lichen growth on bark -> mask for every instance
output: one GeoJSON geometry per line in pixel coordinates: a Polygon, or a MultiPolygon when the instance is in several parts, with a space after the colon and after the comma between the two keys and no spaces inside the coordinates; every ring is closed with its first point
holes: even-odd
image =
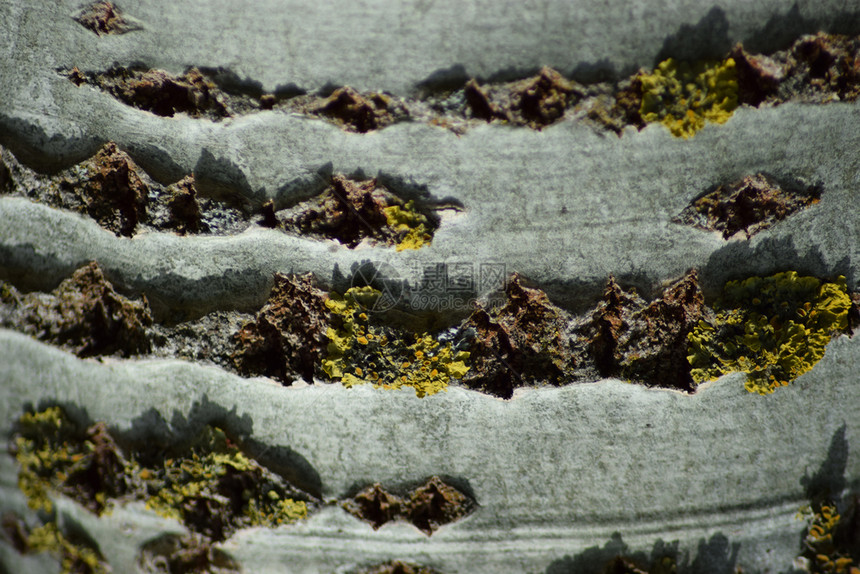
{"type": "Polygon", "coordinates": [[[738,106],[738,86],[734,59],[728,58],[720,62],[681,62],[671,59],[663,61],[649,74],[641,74],[639,80],[642,91],[640,114],[645,123],[662,123],[677,137],[689,138],[693,136],[709,122],[721,124],[726,122],[738,106]]]}
{"type": "Polygon", "coordinates": [[[834,336],[847,331],[851,303],[844,276],[829,282],[791,272],[785,272],[766,277],[752,277],[742,281],[730,281],[725,285],[722,297],[714,305],[714,315],[699,322],[689,337],[688,359],[692,367],[691,373],[697,384],[717,378],[727,373],[739,371],[747,374],[746,388],[751,392],[769,394],[807,372],[824,356],[826,346],[834,336]]]}
{"type": "Polygon", "coordinates": [[[350,248],[354,248],[364,240],[396,247],[397,251],[420,248],[429,245],[438,224],[426,209],[421,209],[414,200],[404,201],[397,197],[375,179],[355,180],[336,174],[331,180],[331,185],[317,197],[301,204],[282,217],[274,216],[273,224],[305,234],[336,240],[350,248]]]}
{"type": "Polygon", "coordinates": [[[397,236],[396,243],[396,251],[402,251],[406,249],[416,250],[430,243],[432,235],[428,218],[416,210],[414,201],[409,201],[403,205],[396,204],[383,208],[387,223],[397,236]]]}
{"type": "Polygon", "coordinates": [[[11,442],[11,451],[19,463],[18,486],[26,496],[30,507],[35,510],[52,511],[53,507],[49,492],[55,490],[70,497],[94,513],[101,514],[109,508],[111,500],[128,494],[135,488],[128,473],[129,465],[102,422],[84,429],[73,423],[59,407],[50,407],[42,411],[24,414],[19,418],[17,431],[11,442]]]}
{"type": "Polygon", "coordinates": [[[62,574],[107,574],[111,570],[98,551],[83,544],[75,544],[66,537],[54,521],[50,521],[43,525],[35,528],[29,534],[27,541],[27,553],[50,552],[60,561],[60,570],[62,574]]]}
{"type": "Polygon", "coordinates": [[[207,427],[195,441],[187,455],[181,458],[165,458],[161,467],[140,469],[138,476],[144,473],[147,493],[146,507],[165,517],[181,521],[192,530],[203,534],[215,541],[224,540],[239,528],[257,526],[274,527],[295,522],[307,516],[308,508],[305,502],[291,498],[283,482],[247,456],[217,427],[207,427]]]}
{"type": "Polygon", "coordinates": [[[97,549],[70,541],[58,527],[51,493],[55,490],[73,498],[93,512],[100,514],[108,509],[108,496],[121,496],[127,492],[128,483],[124,475],[125,463],[102,425],[94,425],[87,429],[82,429],[72,422],[59,407],[50,407],[42,411],[24,414],[18,419],[17,431],[10,444],[10,452],[19,463],[18,486],[27,499],[28,507],[41,512],[46,521],[28,532],[22,531],[21,550],[26,553],[50,552],[60,560],[61,570],[64,574],[94,574],[109,571],[97,549]]]}
{"type": "Polygon", "coordinates": [[[469,357],[468,353],[455,350],[449,342],[442,344],[429,333],[413,333],[372,323],[367,312],[382,292],[369,287],[352,287],[342,295],[332,292],[325,304],[333,315],[333,323],[325,333],[329,340],[326,359],[322,362],[322,369],[329,378],[339,381],[348,387],[369,382],[380,388],[395,389],[406,386],[414,388],[419,397],[431,395],[444,390],[452,378],[461,379],[469,369],[466,362],[469,357]]]}
{"type": "Polygon", "coordinates": [[[190,529],[216,541],[224,540],[239,528],[261,526],[272,528],[297,521],[307,516],[309,508],[301,492],[248,456],[218,427],[207,426],[181,453],[147,452],[145,445],[124,455],[103,422],[81,430],[58,406],[20,416],[10,450],[20,465],[18,484],[32,509],[52,512],[52,492],[58,492],[68,496],[95,514],[102,514],[118,501],[141,500],[150,509],[165,517],[180,521],[190,529]]]}
{"type": "MultiPolygon", "coordinates": [[[[808,526],[803,539],[803,550],[800,556],[805,559],[810,574],[860,574],[860,570],[851,554],[851,546],[856,550],[857,518],[845,520],[838,511],[837,504],[830,500],[815,502],[801,509],[799,516],[807,518],[808,526]]],[[[858,510],[856,497],[853,504],[845,509],[851,514],[856,514],[858,510]]]]}

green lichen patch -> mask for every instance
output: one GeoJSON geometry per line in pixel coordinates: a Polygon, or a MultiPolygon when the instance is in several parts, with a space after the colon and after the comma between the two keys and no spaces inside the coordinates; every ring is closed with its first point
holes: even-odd
{"type": "Polygon", "coordinates": [[[423,532],[429,536],[442,526],[461,519],[471,513],[478,506],[470,496],[434,475],[423,484],[401,496],[386,490],[379,483],[375,483],[342,502],[341,506],[356,517],[369,522],[375,530],[391,520],[404,520],[410,522],[423,532]]]}
{"type": "Polygon", "coordinates": [[[160,515],[180,521],[191,530],[216,541],[224,540],[239,528],[260,526],[271,528],[294,522],[307,516],[311,498],[250,458],[220,428],[207,426],[190,444],[167,454],[156,445],[143,443],[125,456],[103,423],[97,423],[83,430],[73,423],[59,407],[51,407],[42,411],[24,414],[19,420],[10,450],[20,464],[18,483],[31,508],[51,512],[52,506],[51,495],[55,492],[64,494],[96,514],[101,514],[117,502],[139,500],[160,515]]]}
{"type": "Polygon", "coordinates": [[[423,214],[417,211],[414,201],[409,201],[401,205],[395,203],[383,208],[387,225],[396,236],[395,245],[397,251],[402,251],[407,249],[416,250],[430,243],[432,237],[430,220],[423,214]]]}
{"type": "Polygon", "coordinates": [[[10,452],[19,463],[18,486],[26,497],[30,508],[41,512],[40,516],[47,519],[41,524],[31,529],[19,517],[8,515],[3,516],[3,529],[18,551],[25,554],[49,552],[57,557],[63,574],[98,574],[110,571],[97,548],[66,536],[57,525],[55,509],[51,497],[55,490],[74,499],[93,512],[100,514],[109,508],[109,498],[125,496],[131,491],[131,484],[126,475],[127,463],[106,431],[102,423],[83,428],[71,421],[59,407],[51,407],[43,411],[24,414],[18,421],[16,432],[10,443],[10,452]]]}
{"type": "Polygon", "coordinates": [[[209,574],[230,574],[242,572],[240,565],[226,552],[212,545],[210,541],[198,535],[192,534],[187,536],[173,535],[165,535],[148,542],[141,548],[138,563],[143,572],[154,574],[188,574],[205,572],[209,574]]]}
{"type": "Polygon", "coordinates": [[[766,277],[754,277],[741,281],[731,281],[725,285],[721,299],[715,303],[713,315],[699,322],[689,336],[688,360],[692,368],[691,374],[697,384],[717,378],[727,373],[739,371],[747,374],[746,388],[751,392],[768,394],[810,370],[824,355],[826,346],[835,335],[847,332],[851,301],[844,277],[830,283],[790,271],[766,277]]]}
{"type": "Polygon", "coordinates": [[[0,326],[15,329],[49,342],[66,347],[81,357],[117,354],[125,356],[148,352],[151,347],[146,328],[153,322],[146,300],[134,301],[116,292],[96,262],[91,262],[77,270],[50,294],[31,293],[23,295],[10,285],[0,282],[0,326]]]}
{"type": "Polygon", "coordinates": [[[648,123],[664,123],[676,137],[693,137],[707,122],[724,123],[739,104],[755,107],[793,102],[824,103],[834,101],[855,101],[860,94],[860,68],[857,64],[860,51],[860,40],[856,37],[820,33],[814,36],[802,36],[788,49],[770,54],[749,53],[738,43],[721,61],[681,62],[667,59],[652,70],[644,70],[611,86],[596,84],[587,86],[585,97],[574,109],[574,114],[593,122],[620,135],[627,125],[642,129],[648,123]]]}
{"type": "Polygon", "coordinates": [[[375,179],[356,181],[340,175],[334,175],[330,186],[314,199],[276,215],[277,224],[303,234],[336,240],[350,248],[354,248],[364,240],[394,247],[399,251],[406,249],[417,249],[430,244],[433,234],[438,226],[438,219],[414,200],[404,201],[397,197],[375,179]]]}
{"type": "MultiPolygon", "coordinates": [[[[328,93],[310,94],[296,85],[266,94],[259,86],[225,69],[189,68],[181,76],[139,66],[116,67],[100,72],[65,69],[57,70],[77,86],[89,83],[128,105],[170,118],[178,113],[217,121],[237,115],[269,111],[325,118],[348,132],[369,133],[403,121],[417,121],[443,127],[459,134],[482,122],[497,122],[540,130],[567,117],[605,127],[620,135],[628,125],[640,129],[649,123],[664,123],[676,137],[692,137],[709,122],[724,123],[739,105],[759,106],[795,102],[824,103],[835,101],[855,101],[860,94],[859,37],[823,33],[799,38],[790,48],[769,54],[748,53],[740,43],[719,60],[697,61],[664,60],[656,67],[616,81],[592,81],[583,85],[545,66],[536,75],[512,81],[480,83],[473,78],[456,90],[425,84],[417,96],[401,97],[374,91],[359,92],[347,85],[328,93]]],[[[122,19],[117,8],[108,2],[97,2],[79,15],[79,21],[98,34],[106,33],[122,19]]],[[[609,69],[592,75],[607,77],[609,69]]]]}
{"type": "Polygon", "coordinates": [[[410,332],[372,322],[366,310],[371,309],[382,293],[369,287],[352,287],[342,296],[332,292],[325,304],[332,313],[332,324],[325,333],[329,340],[326,357],[321,366],[328,378],[341,382],[347,387],[368,382],[385,389],[397,389],[405,386],[414,388],[419,398],[445,390],[451,379],[461,379],[468,371],[468,353],[456,350],[450,342],[442,343],[431,334],[410,332]]]}
{"type": "Polygon", "coordinates": [[[641,72],[636,80],[641,91],[640,116],[645,123],[659,122],[667,126],[675,136],[687,138],[693,136],[708,122],[725,123],[740,103],[756,106],[794,101],[822,103],[830,101],[854,101],[860,94],[860,58],[860,40],[852,37],[821,33],[800,38],[786,51],[769,56],[747,53],[741,45],[736,46],[724,60],[707,62],[680,62],[670,59],[662,62],[651,72],[641,72]]]}
{"type": "Polygon", "coordinates": [[[323,374],[320,367],[328,341],[326,335],[331,319],[331,313],[326,305],[328,294],[315,286],[312,274],[288,276],[276,273],[274,277],[274,286],[269,298],[254,320],[246,324],[234,337],[236,348],[231,357],[237,369],[244,374],[267,375],[289,386],[299,375],[308,381],[323,374]]]}
{"type": "Polygon", "coordinates": [[[720,62],[681,62],[671,59],[661,62],[651,73],[641,74],[639,80],[642,91],[640,114],[645,123],[663,123],[676,137],[689,138],[704,127],[706,122],[725,123],[738,106],[738,87],[734,59],[728,58],[720,62]]]}
{"type": "Polygon", "coordinates": [[[823,356],[825,346],[835,334],[849,332],[849,312],[854,308],[843,278],[831,284],[792,272],[728,283],[713,309],[706,306],[696,270],[691,270],[650,302],[621,287],[610,277],[602,301],[590,312],[576,317],[553,305],[543,291],[529,286],[516,274],[508,282],[503,305],[490,307],[480,304],[456,329],[458,335],[444,342],[427,333],[417,334],[384,325],[367,313],[381,293],[369,287],[351,289],[344,297],[333,293],[325,304],[332,313],[332,324],[325,333],[329,341],[321,371],[348,387],[369,381],[382,388],[414,387],[420,397],[445,389],[452,379],[459,379],[464,386],[509,399],[517,387],[592,381],[611,376],[637,383],[693,392],[700,383],[737,370],[748,373],[747,389],[765,394],[806,372],[823,356]]]}
{"type": "Polygon", "coordinates": [[[696,200],[679,214],[673,221],[694,226],[701,229],[721,232],[725,240],[743,232],[747,238],[785,219],[794,213],[818,202],[821,194],[821,189],[813,185],[801,189],[797,186],[783,187],[773,178],[764,174],[756,174],[719,187],[696,200]]]}
{"type": "Polygon", "coordinates": [[[524,279],[515,274],[509,279],[505,292],[505,304],[498,308],[487,308],[480,304],[462,326],[462,330],[473,334],[469,351],[473,367],[463,380],[464,385],[505,398],[511,398],[514,388],[528,385],[547,384],[558,385],[564,383],[566,372],[574,366],[565,329],[570,318],[564,311],[553,305],[542,290],[526,286],[524,279]]]}

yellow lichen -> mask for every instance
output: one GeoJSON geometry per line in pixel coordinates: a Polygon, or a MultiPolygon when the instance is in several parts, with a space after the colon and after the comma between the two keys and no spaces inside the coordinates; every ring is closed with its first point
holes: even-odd
{"type": "Polygon", "coordinates": [[[249,503],[249,507],[246,513],[249,517],[251,526],[259,526],[273,528],[282,525],[296,522],[307,517],[308,511],[307,504],[303,501],[299,501],[289,498],[280,499],[276,491],[271,490],[268,497],[271,503],[267,509],[261,508],[257,501],[252,499],[249,503]]]}
{"type": "Polygon", "coordinates": [[[265,526],[272,527],[293,522],[307,516],[307,503],[282,496],[275,485],[266,479],[264,471],[256,461],[250,459],[228,440],[223,431],[216,427],[207,427],[186,458],[165,460],[163,469],[157,470],[150,489],[155,491],[146,501],[146,507],[167,518],[185,520],[196,513],[201,502],[213,509],[223,505],[232,506],[224,497],[221,483],[234,481],[248,483],[254,487],[241,492],[241,514],[229,518],[243,526],[265,526]],[[247,480],[237,480],[241,474],[247,480]]]}
{"type": "Polygon", "coordinates": [[[809,524],[804,540],[804,555],[809,561],[809,571],[815,574],[860,574],[860,570],[854,565],[854,561],[846,550],[837,543],[837,532],[841,526],[841,517],[835,505],[831,502],[815,503],[815,508],[807,507],[801,510],[801,515],[808,518],[809,524]]]}
{"type": "MultiPolygon", "coordinates": [[[[28,552],[50,552],[59,559],[62,573],[102,573],[107,571],[107,567],[95,549],[70,542],[57,527],[51,492],[59,486],[78,468],[85,462],[95,447],[67,417],[60,407],[50,407],[42,411],[27,413],[19,417],[15,436],[12,441],[12,452],[19,464],[18,486],[27,499],[28,506],[33,509],[43,511],[47,520],[44,524],[33,529],[27,537],[26,546],[28,552]]],[[[107,501],[103,497],[96,501],[103,510],[107,501]]]]}
{"type": "Polygon", "coordinates": [[[27,552],[49,552],[59,558],[62,574],[101,574],[109,571],[105,563],[94,549],[81,545],[74,544],[67,539],[58,528],[55,522],[49,522],[44,525],[33,529],[27,538],[27,552]]]}
{"type": "Polygon", "coordinates": [[[407,249],[417,249],[430,244],[432,237],[429,231],[429,223],[426,217],[414,209],[414,201],[409,201],[404,206],[394,205],[383,208],[387,223],[397,234],[396,250],[401,251],[407,249]]]}
{"type": "Polygon", "coordinates": [[[52,506],[51,496],[54,490],[67,495],[100,515],[115,498],[142,500],[148,508],[164,517],[184,522],[189,528],[205,533],[213,539],[222,540],[238,528],[253,526],[273,527],[294,522],[308,515],[306,502],[290,498],[291,487],[245,454],[218,427],[206,427],[182,456],[162,458],[160,463],[143,465],[135,458],[129,461],[124,459],[103,423],[97,423],[84,432],[74,426],[59,407],[52,407],[40,412],[24,414],[19,420],[17,433],[13,440],[13,451],[20,465],[18,483],[31,508],[51,512],[52,506]],[[218,521],[201,520],[200,508],[219,516],[218,521]],[[90,480],[87,471],[97,472],[102,482],[90,480]],[[93,458],[101,462],[100,466],[92,466],[93,458]]]}
{"type": "Polygon", "coordinates": [[[848,313],[851,303],[844,276],[833,282],[823,282],[817,278],[800,276],[795,272],[786,272],[763,278],[757,277],[726,283],[722,297],[715,305],[716,314],[713,319],[700,321],[689,337],[688,360],[692,367],[691,373],[696,384],[715,379],[727,373],[740,371],[747,373],[746,389],[761,394],[769,394],[807,372],[824,356],[825,348],[834,335],[846,331],[848,326],[848,313]]]}
{"type": "Polygon", "coordinates": [[[380,388],[395,389],[405,386],[414,388],[419,398],[445,390],[451,378],[462,378],[469,369],[465,362],[470,354],[454,350],[450,343],[442,344],[428,333],[400,333],[370,323],[364,308],[372,308],[375,299],[380,296],[380,292],[369,287],[349,289],[343,296],[333,292],[325,304],[337,318],[337,324],[326,331],[329,341],[327,358],[323,361],[322,369],[330,377],[348,387],[369,382],[380,388]]]}
{"type": "Polygon", "coordinates": [[[73,465],[80,460],[87,450],[86,445],[67,440],[75,433],[74,427],[59,407],[50,407],[40,412],[26,413],[19,418],[19,431],[13,440],[13,451],[20,466],[18,477],[18,486],[27,498],[28,506],[35,510],[52,511],[52,503],[49,493],[51,488],[61,482],[73,465]]]}
{"type": "Polygon", "coordinates": [[[663,124],[677,137],[689,138],[705,126],[706,121],[722,124],[726,122],[738,105],[738,86],[734,60],[729,58],[721,62],[680,62],[670,59],[661,62],[651,74],[641,74],[639,78],[642,88],[640,114],[646,123],[658,122],[663,124]]]}

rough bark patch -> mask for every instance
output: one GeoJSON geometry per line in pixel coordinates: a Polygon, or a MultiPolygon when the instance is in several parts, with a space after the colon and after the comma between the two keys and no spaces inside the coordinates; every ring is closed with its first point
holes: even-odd
{"type": "Polygon", "coordinates": [[[356,517],[369,522],[376,530],[389,521],[399,519],[408,521],[429,536],[442,526],[460,519],[472,512],[477,505],[469,496],[445,482],[437,476],[433,476],[424,483],[402,497],[387,491],[378,482],[359,492],[354,496],[341,502],[341,506],[356,517]]]}
{"type": "Polygon", "coordinates": [[[170,574],[188,574],[204,572],[212,574],[229,574],[241,572],[241,567],[230,555],[218,548],[213,547],[210,541],[198,535],[192,534],[184,536],[173,534],[168,534],[147,542],[141,549],[138,562],[143,571],[147,573],[170,574]]]}
{"type": "Polygon", "coordinates": [[[86,7],[74,17],[76,21],[99,36],[114,34],[122,34],[132,30],[137,29],[123,15],[116,5],[108,1],[99,1],[91,4],[86,7]]]}
{"type": "Polygon", "coordinates": [[[573,378],[587,380],[603,377],[618,377],[651,386],[667,387],[687,391],[694,389],[687,358],[688,336],[706,311],[703,296],[699,287],[697,273],[693,270],[666,289],[660,298],[648,303],[634,292],[622,290],[611,276],[607,283],[603,301],[584,318],[574,320],[573,335],[570,343],[577,362],[577,372],[571,374],[573,378]]]}
{"type": "Polygon", "coordinates": [[[431,242],[433,234],[438,225],[434,217],[416,206],[414,201],[405,202],[393,194],[375,179],[358,181],[336,174],[331,180],[331,185],[317,197],[286,211],[271,222],[271,216],[264,213],[264,223],[309,235],[336,240],[350,248],[354,248],[365,239],[403,249],[416,249],[431,242]]]}
{"type": "Polygon", "coordinates": [[[379,483],[375,483],[364,489],[351,498],[344,501],[342,505],[349,512],[355,516],[370,523],[375,530],[388,522],[401,517],[404,500],[399,497],[388,492],[379,483]]]}
{"type": "Polygon", "coordinates": [[[860,37],[852,37],[820,33],[814,36],[806,36],[797,41],[790,49],[785,70],[784,96],[789,96],[793,90],[801,96],[812,96],[823,101],[839,100],[854,101],[860,96],[860,37]]]}
{"type": "Polygon", "coordinates": [[[231,115],[222,99],[221,92],[212,80],[196,68],[190,68],[181,75],[175,76],[163,70],[117,67],[102,73],[85,75],[87,82],[109,93],[126,104],[161,116],[172,117],[177,113],[185,113],[193,117],[204,117],[215,120],[220,120],[231,115]]]}
{"type": "Polygon", "coordinates": [[[0,325],[19,330],[43,340],[68,348],[81,357],[117,354],[129,356],[148,352],[151,346],[145,328],[153,322],[146,300],[135,302],[117,293],[105,277],[98,264],[92,262],[78,270],[68,279],[64,280],[52,294],[31,293],[22,295],[13,287],[5,283],[0,284],[0,325]]]}
{"type": "Polygon", "coordinates": [[[167,207],[170,214],[169,225],[181,235],[188,233],[198,233],[201,229],[201,212],[197,197],[197,193],[193,176],[187,176],[168,188],[170,196],[167,202],[167,207]]]}
{"type": "Polygon", "coordinates": [[[315,287],[312,274],[293,276],[275,274],[273,290],[267,302],[257,315],[256,320],[245,325],[234,337],[237,348],[233,355],[233,361],[239,371],[245,374],[270,376],[289,386],[297,376],[312,382],[315,373],[320,367],[328,341],[326,334],[331,318],[325,302],[328,297],[327,293],[315,287]]]}
{"type": "Polygon", "coordinates": [[[528,385],[547,383],[557,385],[563,382],[565,371],[573,366],[565,332],[568,316],[564,311],[553,305],[543,291],[525,286],[522,278],[515,274],[509,281],[505,291],[506,303],[499,309],[489,309],[479,306],[465,322],[462,329],[475,333],[469,350],[472,367],[462,382],[467,386],[504,398],[510,398],[515,388],[528,385]]]}
{"type": "Polygon", "coordinates": [[[422,566],[397,560],[364,568],[352,571],[352,574],[438,574],[435,570],[422,566]]]}
{"type": "Polygon", "coordinates": [[[696,200],[673,219],[673,221],[712,231],[720,231],[726,240],[742,232],[747,238],[778,223],[799,210],[818,202],[822,191],[818,187],[812,186],[802,189],[783,187],[773,178],[764,174],[755,174],[722,186],[696,200]]]}
{"type": "Polygon", "coordinates": [[[380,93],[372,93],[363,95],[347,86],[336,90],[326,99],[310,108],[310,112],[331,118],[342,127],[351,131],[363,133],[382,128],[408,116],[408,112],[402,106],[398,106],[390,97],[380,93]]]}
{"type": "Polygon", "coordinates": [[[536,76],[507,84],[480,86],[474,79],[469,81],[464,88],[464,94],[469,116],[487,121],[498,119],[519,125],[540,129],[554,123],[563,117],[567,108],[581,93],[573,83],[551,68],[544,66],[536,76]]]}

